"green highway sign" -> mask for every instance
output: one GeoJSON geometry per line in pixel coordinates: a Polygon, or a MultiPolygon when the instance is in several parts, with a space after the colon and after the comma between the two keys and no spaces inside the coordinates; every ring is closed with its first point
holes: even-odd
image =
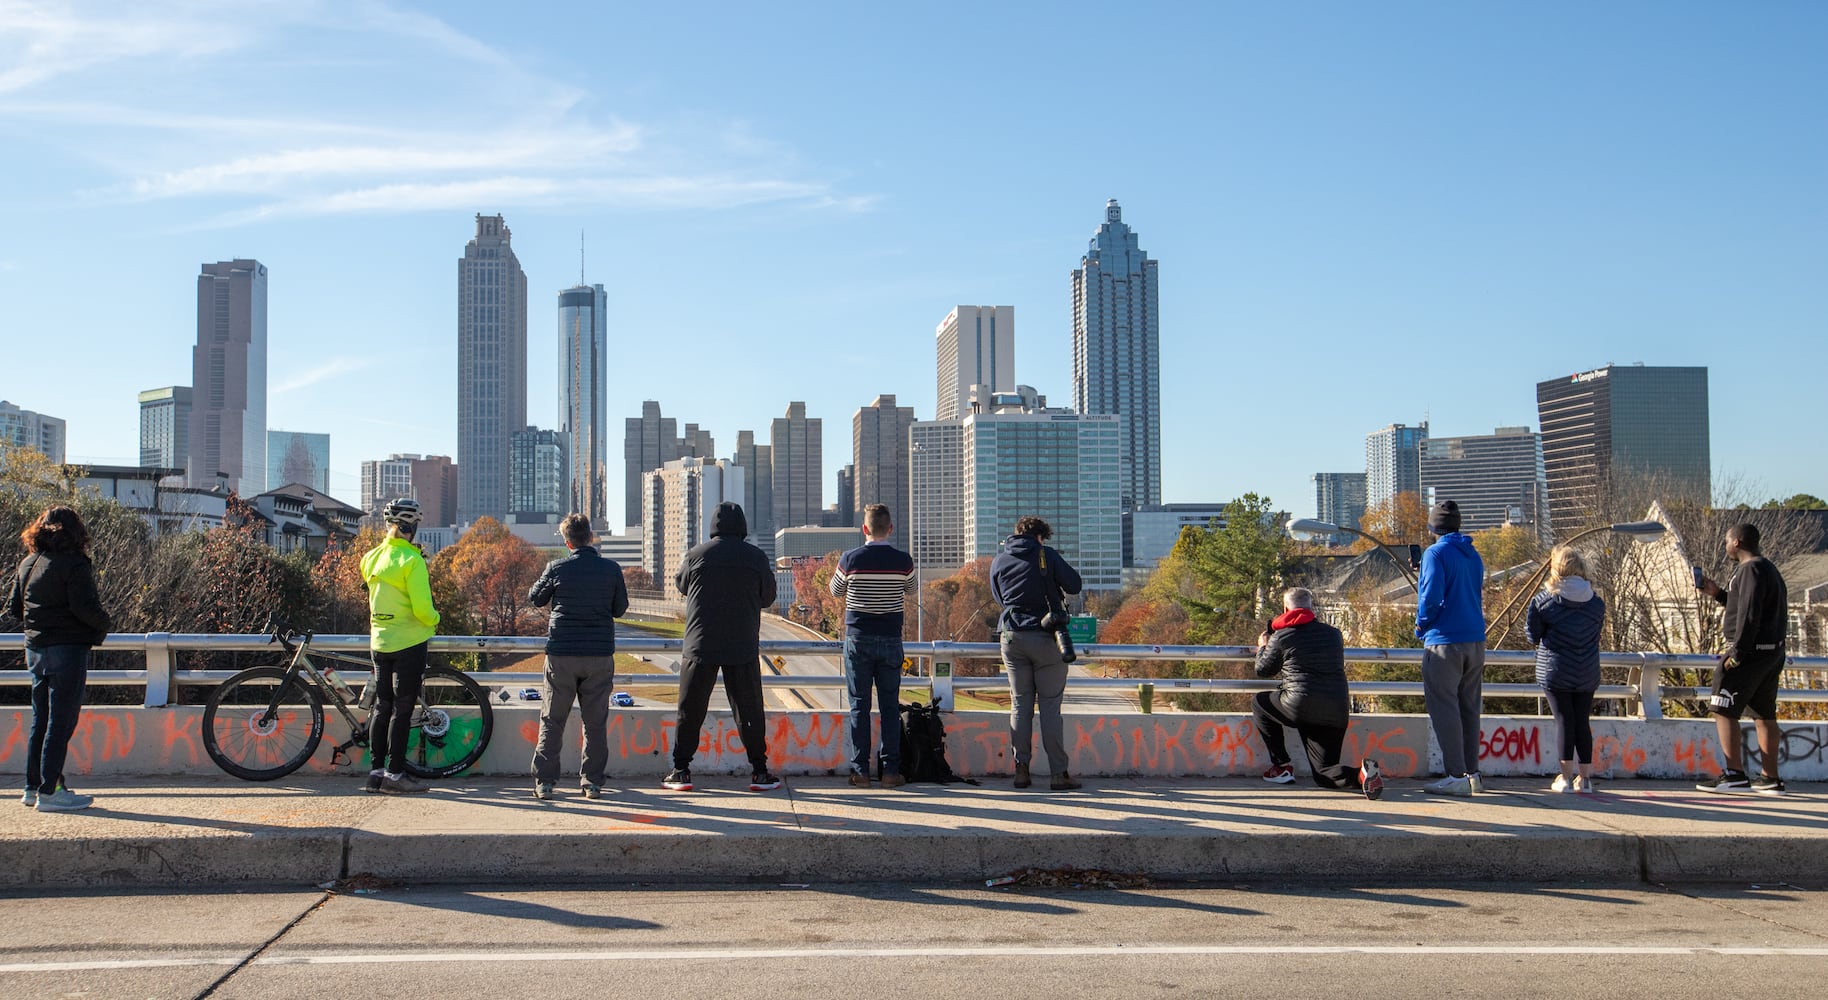
{"type": "Polygon", "coordinates": [[[1096,641],[1097,623],[1097,617],[1088,615],[1074,615],[1069,618],[1068,634],[1076,644],[1091,644],[1096,641]]]}

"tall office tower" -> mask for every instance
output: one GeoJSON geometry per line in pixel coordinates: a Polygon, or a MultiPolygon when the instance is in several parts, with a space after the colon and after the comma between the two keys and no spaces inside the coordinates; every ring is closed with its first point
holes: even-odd
{"type": "Polygon", "coordinates": [[[915,421],[912,407],[896,406],[896,396],[878,395],[869,406],[857,409],[853,417],[853,438],[854,496],[848,504],[840,495],[840,508],[856,511],[852,525],[862,525],[861,509],[875,502],[888,505],[894,523],[901,525],[908,514],[909,486],[909,430],[915,421]]]}
{"type": "Polygon", "coordinates": [[[66,458],[67,429],[65,420],[21,408],[11,403],[0,399],[0,453],[11,447],[29,448],[39,452],[55,463],[62,464],[66,458]]]}
{"type": "Polygon", "coordinates": [[[1491,435],[1432,438],[1423,441],[1420,462],[1420,479],[1423,503],[1452,499],[1460,505],[1463,520],[1462,531],[1469,532],[1512,524],[1528,526],[1546,540],[1548,536],[1546,485],[1540,437],[1527,427],[1498,427],[1491,435]]]}
{"type": "Polygon", "coordinates": [[[909,473],[910,509],[904,520],[897,522],[909,550],[920,568],[953,572],[967,563],[968,535],[964,514],[965,504],[963,452],[964,424],[960,419],[912,423],[909,432],[909,473]]]}
{"type": "Polygon", "coordinates": [[[189,482],[192,487],[211,488],[222,482],[229,489],[249,498],[266,490],[267,340],[267,268],[254,260],[240,259],[203,265],[197,283],[197,341],[193,351],[193,404],[188,435],[190,448],[187,464],[189,482]]]}
{"type": "Polygon", "coordinates": [[[1002,404],[963,419],[962,469],[968,561],[997,553],[1019,517],[1036,514],[1049,522],[1055,532],[1050,542],[1079,570],[1087,590],[1119,589],[1122,585],[1123,559],[1120,486],[1125,471],[1121,453],[1124,417],[1114,414],[1077,414],[1049,408],[1002,404]]]}
{"type": "MultiPolygon", "coordinates": [[[[361,463],[360,505],[367,515],[369,523],[379,527],[379,514],[386,503],[402,498],[416,498],[417,494],[413,480],[413,466],[419,455],[395,454],[384,460],[366,460],[361,463]]],[[[427,518],[425,523],[441,527],[441,522],[427,518]]]]}
{"type": "Polygon", "coordinates": [[[782,528],[820,525],[822,514],[822,418],[807,418],[804,401],[790,402],[785,417],[772,419],[770,436],[772,483],[772,515],[769,521],[777,531],[782,528]]]}
{"type": "Polygon", "coordinates": [[[475,216],[476,232],[458,263],[458,413],[459,523],[468,523],[483,515],[500,518],[508,512],[513,435],[527,427],[527,280],[512,249],[510,231],[501,215],[475,216]]]}
{"type": "Polygon", "coordinates": [[[455,526],[458,506],[458,469],[449,456],[428,455],[423,458],[409,455],[411,471],[411,495],[420,502],[424,525],[441,527],[455,526]]]}
{"type": "Polygon", "coordinates": [[[511,480],[509,485],[508,518],[515,523],[556,523],[567,511],[569,472],[567,465],[568,449],[565,435],[553,430],[528,427],[511,435],[511,480]]]}
{"type": "Polygon", "coordinates": [[[184,468],[188,457],[189,425],[192,406],[192,389],[187,386],[171,386],[139,392],[138,396],[140,411],[140,467],[184,468]]]}
{"type": "Polygon", "coordinates": [[[756,445],[754,431],[739,430],[736,451],[730,462],[744,470],[744,490],[741,502],[751,529],[751,540],[773,556],[775,529],[772,524],[772,449],[767,445],[756,445]]]}
{"type": "Polygon", "coordinates": [[[595,528],[606,531],[606,444],[607,338],[606,293],[603,285],[581,285],[559,292],[560,408],[559,431],[565,435],[568,446],[569,487],[568,498],[569,511],[587,515],[595,528]]]}
{"type": "Polygon", "coordinates": [[[1124,510],[1161,504],[1161,445],[1158,265],[1139,247],[1137,235],[1121,219],[1120,207],[1115,199],[1107,201],[1104,224],[1095,233],[1080,268],[1072,272],[1072,306],[1074,365],[1074,410],[1084,414],[1115,414],[1121,416],[1124,435],[1120,495],[1124,510]]]}
{"type": "Polygon", "coordinates": [[[1536,384],[1551,523],[1558,533],[1566,534],[1603,521],[1641,517],[1644,510],[1613,509],[1616,503],[1647,505],[1650,499],[1685,500],[1705,505],[1712,501],[1707,368],[1701,367],[1610,366],[1536,384]]]}
{"type": "Polygon", "coordinates": [[[1420,494],[1420,462],[1421,444],[1428,436],[1428,424],[1424,422],[1418,427],[1409,427],[1403,424],[1391,424],[1366,436],[1366,502],[1368,506],[1383,504],[1400,491],[1420,494]]]}
{"type": "Polygon", "coordinates": [[[856,527],[859,523],[859,509],[862,503],[858,499],[858,467],[853,463],[838,469],[835,478],[835,502],[824,511],[821,524],[827,527],[856,527]]]}
{"type": "Polygon", "coordinates": [[[1015,351],[1013,306],[975,306],[959,305],[936,328],[937,378],[938,386],[936,420],[958,419],[968,413],[969,393],[973,385],[987,386],[993,391],[1008,392],[1015,387],[1015,351]]]}
{"type": "Polygon", "coordinates": [[[629,527],[644,524],[643,476],[678,457],[679,443],[676,418],[662,417],[660,403],[650,400],[642,402],[641,416],[625,418],[625,504],[623,517],[629,527]]]}
{"type": "MultiPolygon", "coordinates": [[[[1359,529],[1367,507],[1367,473],[1339,473],[1315,473],[1312,478],[1315,486],[1315,511],[1318,519],[1348,528],[1359,529]]],[[[1345,533],[1338,533],[1329,540],[1336,544],[1345,543],[1351,536],[1345,533]]]]}
{"type": "Polygon", "coordinates": [[[1161,560],[1167,556],[1178,542],[1184,529],[1190,527],[1203,530],[1224,528],[1226,503],[1176,503],[1122,513],[1125,586],[1140,586],[1146,583],[1161,560]]]}
{"type": "MultiPolygon", "coordinates": [[[[740,502],[744,494],[744,468],[723,460],[686,457],[664,463],[643,476],[643,566],[659,581],[671,581],[676,575],[688,550],[709,539],[714,511],[721,502],[740,502]]],[[[755,540],[753,522],[749,523],[751,540],[755,540]]]]}
{"type": "Polygon", "coordinates": [[[329,494],[328,475],[330,440],[329,434],[278,431],[268,430],[267,435],[267,449],[268,461],[265,477],[270,490],[295,483],[309,486],[321,493],[329,494]]]}
{"type": "Polygon", "coordinates": [[[696,423],[687,423],[675,447],[675,457],[694,457],[712,459],[716,458],[714,440],[708,429],[701,429],[696,423]]]}

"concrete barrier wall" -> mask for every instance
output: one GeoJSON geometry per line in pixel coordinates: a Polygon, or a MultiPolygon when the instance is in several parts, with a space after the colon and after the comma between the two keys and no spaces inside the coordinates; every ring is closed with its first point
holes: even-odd
{"type": "MultiPolygon", "coordinates": [[[[1074,773],[1086,776],[1254,776],[1269,764],[1253,722],[1246,715],[1132,714],[1068,714],[1065,735],[1074,773]]],[[[85,710],[73,740],[67,774],[74,776],[220,775],[202,747],[199,707],[152,709],[109,707],[85,710]]],[[[1721,767],[1713,723],[1708,720],[1647,720],[1596,718],[1595,769],[1612,777],[1679,778],[1716,773],[1721,767]]],[[[840,773],[848,767],[844,715],[831,712],[770,713],[766,725],[771,766],[784,775],[840,773]]],[[[1440,759],[1425,716],[1356,717],[1346,738],[1345,759],[1377,758],[1392,777],[1434,774],[1440,759]]],[[[1557,735],[1552,719],[1487,716],[1483,728],[1480,771],[1493,776],[1545,774],[1556,770],[1557,735]]],[[[615,778],[658,778],[669,768],[675,728],[672,710],[643,708],[612,712],[609,730],[610,772],[615,778]]],[[[1011,767],[1006,717],[999,713],[960,712],[947,716],[949,763],[963,776],[1006,775],[1011,767]]],[[[538,729],[537,707],[513,705],[496,707],[494,737],[477,770],[482,774],[526,775],[538,729]]],[[[1779,767],[1786,780],[1828,780],[1828,724],[1785,724],[1779,767]]],[[[734,721],[727,713],[713,713],[707,720],[693,767],[703,773],[743,773],[748,765],[734,721]]],[[[0,708],[0,774],[22,775],[30,724],[30,709],[0,708]]],[[[367,764],[332,769],[329,748],[347,736],[340,719],[329,714],[324,742],[304,773],[359,773],[367,764]]],[[[574,716],[566,772],[577,768],[577,723],[574,716]]],[[[1302,769],[1302,755],[1291,734],[1291,752],[1302,769]]],[[[1037,774],[1047,766],[1037,741],[1037,774]]],[[[1748,746],[1757,746],[1747,723],[1748,746]]]]}

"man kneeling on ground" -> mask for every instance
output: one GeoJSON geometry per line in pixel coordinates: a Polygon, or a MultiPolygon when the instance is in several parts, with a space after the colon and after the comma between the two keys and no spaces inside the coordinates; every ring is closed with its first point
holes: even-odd
{"type": "Polygon", "coordinates": [[[1256,662],[1256,673],[1261,679],[1281,675],[1280,689],[1256,694],[1252,714],[1273,765],[1262,776],[1271,783],[1288,784],[1296,780],[1284,739],[1284,727],[1295,727],[1303,741],[1315,783],[1322,788],[1363,791],[1369,800],[1381,797],[1384,781],[1377,761],[1366,758],[1358,769],[1340,764],[1341,750],[1349,724],[1350,698],[1344,667],[1344,639],[1338,630],[1314,617],[1311,591],[1294,587],[1283,595],[1285,611],[1264,629],[1256,662]]]}

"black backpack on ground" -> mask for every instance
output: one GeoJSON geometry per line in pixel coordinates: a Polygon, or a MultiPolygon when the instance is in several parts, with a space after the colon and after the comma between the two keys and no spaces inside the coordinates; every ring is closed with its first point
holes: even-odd
{"type": "Polygon", "coordinates": [[[944,723],[936,700],[929,704],[902,704],[899,722],[902,727],[901,750],[901,773],[908,782],[946,783],[961,782],[976,785],[978,781],[960,777],[953,772],[945,756],[946,741],[944,723]]]}

